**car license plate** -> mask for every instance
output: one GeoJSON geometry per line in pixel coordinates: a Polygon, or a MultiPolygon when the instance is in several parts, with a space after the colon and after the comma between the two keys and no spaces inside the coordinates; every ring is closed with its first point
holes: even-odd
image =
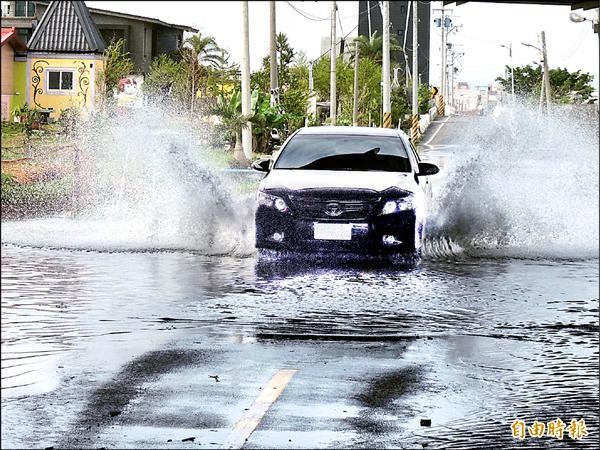
{"type": "Polygon", "coordinates": [[[351,240],[352,236],[352,224],[324,223],[318,223],[314,222],[314,239],[323,240],[351,240]]]}

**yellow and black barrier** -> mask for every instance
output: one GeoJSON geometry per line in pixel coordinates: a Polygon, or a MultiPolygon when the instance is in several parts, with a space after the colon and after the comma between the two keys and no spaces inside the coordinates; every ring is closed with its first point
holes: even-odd
{"type": "Polygon", "coordinates": [[[386,128],[392,128],[392,113],[390,112],[384,112],[383,119],[383,127],[386,128]]]}
{"type": "Polygon", "coordinates": [[[443,117],[445,116],[445,102],[443,96],[440,94],[437,95],[436,103],[438,116],[443,117]]]}
{"type": "Polygon", "coordinates": [[[420,127],[420,116],[417,114],[413,114],[415,115],[411,115],[411,124],[410,137],[413,143],[415,143],[419,140],[421,136],[420,127]]]}

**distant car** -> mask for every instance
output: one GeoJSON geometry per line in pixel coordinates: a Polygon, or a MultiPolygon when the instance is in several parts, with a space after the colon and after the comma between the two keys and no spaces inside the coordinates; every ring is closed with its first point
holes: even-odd
{"type": "Polygon", "coordinates": [[[260,184],[257,194],[258,205],[255,213],[256,233],[256,248],[260,251],[264,249],[307,253],[338,252],[381,255],[418,252],[423,239],[425,220],[425,205],[430,187],[426,177],[439,171],[437,166],[421,161],[411,142],[402,130],[362,127],[306,127],[297,131],[288,138],[274,160],[266,159],[256,161],[252,167],[267,174],[260,184]]]}

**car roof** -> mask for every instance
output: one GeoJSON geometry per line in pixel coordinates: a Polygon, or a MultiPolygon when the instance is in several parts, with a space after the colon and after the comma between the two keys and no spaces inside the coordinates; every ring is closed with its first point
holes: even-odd
{"type": "Polygon", "coordinates": [[[304,127],[299,129],[298,134],[307,135],[317,135],[321,134],[326,135],[351,135],[374,136],[382,136],[397,137],[402,136],[406,137],[406,134],[401,129],[394,129],[370,127],[340,126],[315,126],[313,127],[304,127]]]}

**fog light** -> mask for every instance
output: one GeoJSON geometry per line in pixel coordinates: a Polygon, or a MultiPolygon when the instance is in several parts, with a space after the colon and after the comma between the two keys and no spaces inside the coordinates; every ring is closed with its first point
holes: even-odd
{"type": "Polygon", "coordinates": [[[398,245],[402,244],[402,241],[396,239],[396,237],[392,235],[384,235],[382,239],[383,244],[389,246],[398,245]]]}
{"type": "Polygon", "coordinates": [[[386,202],[382,210],[383,214],[390,214],[396,211],[396,202],[392,201],[387,201],[389,202],[386,202]]]}
{"type": "Polygon", "coordinates": [[[284,233],[275,233],[272,235],[272,239],[277,242],[282,242],[284,238],[284,233]]]}
{"type": "Polygon", "coordinates": [[[274,202],[274,205],[277,210],[281,212],[285,212],[289,209],[288,208],[284,200],[280,198],[276,198],[274,202]]]}

